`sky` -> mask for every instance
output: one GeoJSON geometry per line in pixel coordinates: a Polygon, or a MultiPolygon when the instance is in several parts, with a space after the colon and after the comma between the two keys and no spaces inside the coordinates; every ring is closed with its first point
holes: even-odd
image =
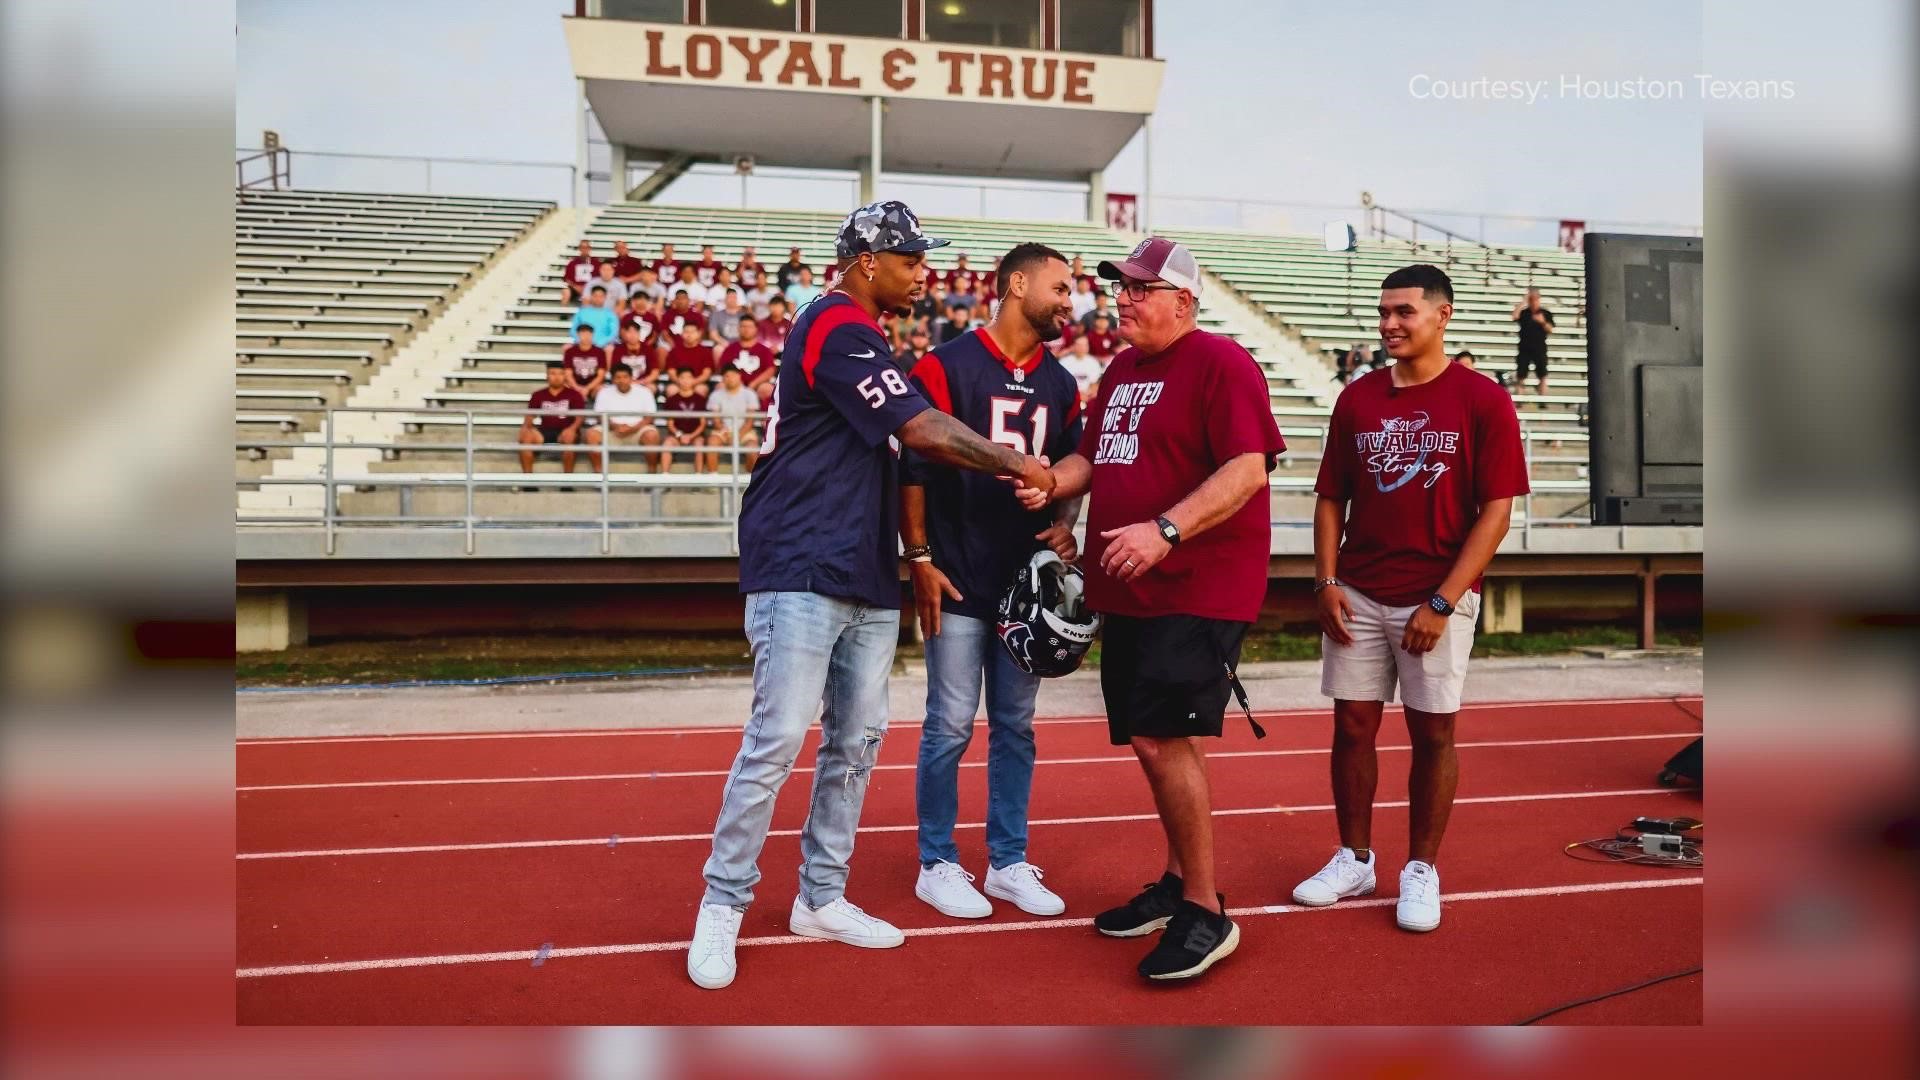
{"type": "MultiPolygon", "coordinates": [[[[1694,76],[1780,79],[1782,72],[1705,72],[1700,10],[1684,0],[1583,5],[1505,2],[1332,4],[1291,0],[1160,0],[1155,47],[1167,70],[1153,126],[1153,186],[1160,222],[1318,231],[1329,205],[1352,206],[1363,189],[1391,208],[1460,211],[1443,223],[1472,235],[1477,214],[1504,214],[1688,226],[1702,221],[1702,124],[1710,107],[1694,76]],[[1562,80],[1681,80],[1685,93],[1668,100],[1585,100],[1558,90],[1562,80]],[[1484,79],[1549,83],[1536,100],[1435,100],[1429,87],[1484,79]],[[1198,198],[1284,204],[1234,206],[1198,198]]],[[[572,0],[241,0],[237,7],[236,146],[256,146],[262,129],[273,128],[293,149],[560,162],[574,158],[573,81],[559,19],[572,0]]],[[[516,194],[531,185],[565,198],[562,169],[439,166],[434,189],[516,194]]],[[[306,161],[296,182],[415,187],[425,179],[421,164],[306,161]]],[[[850,185],[754,178],[749,204],[844,208],[850,185]]],[[[738,205],[740,184],[730,176],[693,177],[668,190],[664,201],[738,205]]],[[[990,213],[1011,218],[1070,213],[1071,197],[991,194],[990,213]]],[[[1138,136],[1107,169],[1108,191],[1140,192],[1145,162],[1138,136]]],[[[977,195],[921,189],[922,213],[978,212],[977,195]]],[[[1552,228],[1493,220],[1488,239],[1511,239],[1514,228],[1550,243],[1552,228]]]]}

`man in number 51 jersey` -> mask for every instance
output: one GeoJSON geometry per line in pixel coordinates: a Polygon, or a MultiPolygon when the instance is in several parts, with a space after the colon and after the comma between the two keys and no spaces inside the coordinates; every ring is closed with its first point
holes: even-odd
{"type": "MultiPolygon", "coordinates": [[[[954,841],[960,760],[969,745],[984,683],[988,720],[985,892],[1033,915],[1058,915],[1065,901],[1041,883],[1042,872],[1027,860],[1028,808],[1035,758],[1033,718],[1040,679],[1017,666],[996,637],[997,604],[1017,572],[1044,543],[1070,562],[1078,555],[1072,529],[1080,504],[1074,499],[1038,511],[1024,509],[1010,485],[989,476],[928,464],[911,455],[902,496],[903,532],[926,649],[928,689],[917,770],[920,869],[915,895],[950,918],[984,918],[992,913],[992,903],[972,886],[954,841]]],[[[1046,349],[1072,321],[1071,272],[1065,256],[1043,245],[1030,243],[1014,247],[1000,262],[996,291],[1004,298],[991,323],[945,343],[915,363],[911,381],[929,401],[987,438],[1016,450],[1062,460],[1076,448],[1082,428],[1077,381],[1046,349]]]]}

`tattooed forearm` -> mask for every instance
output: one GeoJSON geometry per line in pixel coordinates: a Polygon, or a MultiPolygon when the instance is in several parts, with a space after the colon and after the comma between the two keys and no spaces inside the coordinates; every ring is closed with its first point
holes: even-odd
{"type": "Polygon", "coordinates": [[[897,433],[902,443],[931,460],[975,471],[1011,475],[1018,475],[1026,462],[1024,456],[1004,446],[985,440],[960,421],[936,409],[927,409],[901,427],[897,433]]]}

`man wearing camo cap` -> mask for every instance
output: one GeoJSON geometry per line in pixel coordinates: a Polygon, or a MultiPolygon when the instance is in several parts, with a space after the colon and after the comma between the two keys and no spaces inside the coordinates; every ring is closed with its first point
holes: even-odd
{"type": "Polygon", "coordinates": [[[887,724],[887,684],[899,631],[898,445],[909,447],[926,459],[1051,490],[1053,476],[1038,459],[987,440],[929,403],[903,378],[877,320],[885,311],[906,314],[926,287],[926,251],[947,242],[926,235],[905,203],[887,201],[864,205],[846,218],[836,240],[837,284],[799,310],[785,345],[760,456],[742,500],[739,524],[740,582],[754,666],[752,711],[725,783],[688,963],[689,978],[703,988],[718,989],[732,983],[740,924],[760,876],[757,866],[779,789],[796,763],[807,731],[826,702],[808,815],[802,830],[800,883],[788,923],[791,933],[874,949],[902,945],[902,932],[844,899],[861,805],[887,724]]]}

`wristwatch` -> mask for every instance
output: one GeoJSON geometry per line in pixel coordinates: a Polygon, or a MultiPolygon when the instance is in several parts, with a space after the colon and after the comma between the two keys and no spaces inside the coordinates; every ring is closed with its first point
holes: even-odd
{"type": "Polygon", "coordinates": [[[1155,519],[1155,523],[1164,539],[1172,546],[1177,546],[1181,539],[1181,535],[1177,527],[1166,516],[1160,516],[1155,519]]]}
{"type": "Polygon", "coordinates": [[[1454,605],[1445,600],[1440,594],[1435,593],[1427,600],[1427,605],[1434,611],[1444,616],[1450,616],[1454,611],[1454,605]]]}

